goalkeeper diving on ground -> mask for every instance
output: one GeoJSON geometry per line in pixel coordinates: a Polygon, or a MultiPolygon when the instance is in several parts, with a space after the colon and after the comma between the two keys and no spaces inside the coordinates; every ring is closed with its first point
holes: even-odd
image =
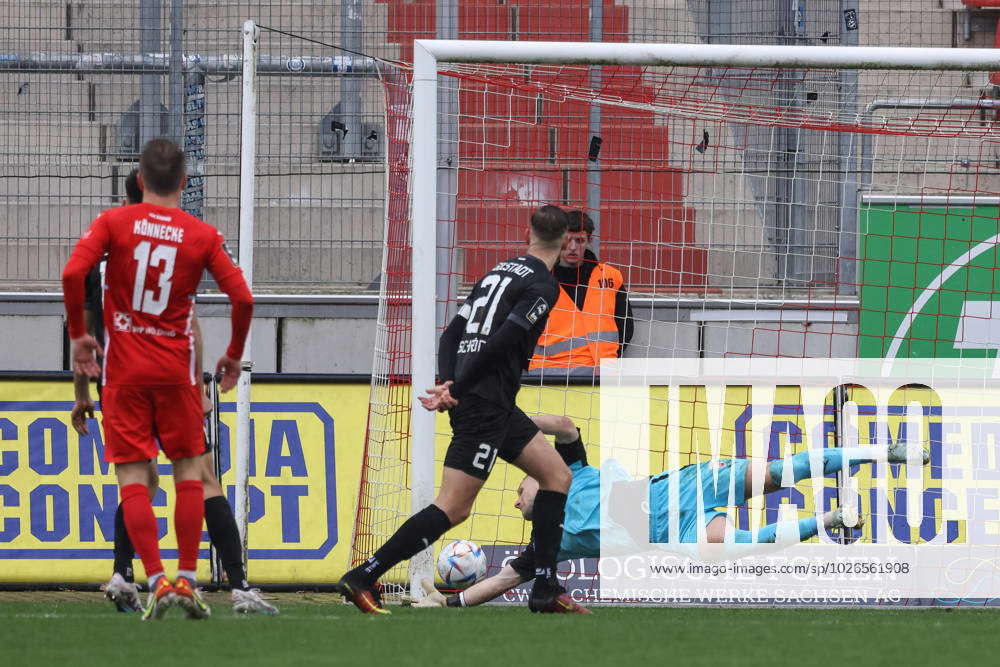
{"type": "MultiPolygon", "coordinates": [[[[777,543],[780,537],[797,530],[798,542],[817,536],[821,523],[825,529],[839,530],[846,526],[839,507],[822,515],[764,525],[756,533],[734,528],[724,508],[730,504],[729,493],[731,485],[740,503],[754,496],[754,490],[762,490],[764,495],[780,490],[787,474],[792,474],[795,483],[812,477],[812,457],[821,463],[823,475],[850,470],[850,466],[875,462],[883,452],[888,463],[907,463],[906,442],[897,442],[887,447],[842,447],[800,452],[788,458],[768,462],[742,458],[705,461],[651,476],[648,485],[632,485],[636,489],[648,490],[650,542],[669,543],[669,529],[668,480],[674,480],[678,488],[679,542],[690,546],[698,542],[699,526],[703,527],[707,543],[724,543],[731,531],[731,542],[744,545],[777,543]],[[698,507],[698,495],[703,496],[702,509],[698,507]]],[[[553,415],[538,415],[531,418],[542,432],[555,438],[555,447],[572,472],[558,561],[600,557],[601,495],[601,474],[614,475],[626,484],[633,479],[618,465],[606,465],[603,471],[588,464],[586,450],[579,432],[570,418],[553,415]]],[[[462,607],[483,604],[534,577],[533,555],[530,546],[497,573],[458,594],[446,597],[436,590],[430,580],[421,581],[427,596],[409,602],[418,607],[462,607]]],[[[515,506],[527,521],[531,521],[537,482],[526,476],[519,487],[515,506]]],[[[929,462],[929,452],[923,450],[922,460],[925,465],[929,462]]]]}

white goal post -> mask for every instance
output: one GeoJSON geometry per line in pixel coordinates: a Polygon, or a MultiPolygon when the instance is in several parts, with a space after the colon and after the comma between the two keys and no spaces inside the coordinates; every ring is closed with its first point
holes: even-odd
{"type": "MultiPolygon", "coordinates": [[[[986,72],[1000,70],[1000,51],[989,49],[903,48],[866,47],[703,45],[678,44],[568,43],[440,40],[418,40],[414,41],[411,169],[412,309],[412,422],[411,508],[415,512],[430,503],[434,497],[435,461],[435,415],[419,408],[418,398],[435,380],[437,302],[448,295],[438,294],[435,279],[439,272],[436,238],[439,221],[449,217],[440,213],[436,174],[438,170],[438,76],[440,63],[685,66],[689,67],[860,70],[970,70],[986,72]]],[[[420,578],[433,576],[430,547],[410,562],[410,594],[421,597],[420,578]]]]}
{"type": "MultiPolygon", "coordinates": [[[[247,20],[243,27],[243,49],[242,70],[239,220],[239,261],[248,288],[253,289],[254,206],[256,165],[257,75],[257,61],[259,30],[253,21],[247,20]]],[[[241,364],[242,372],[237,385],[237,416],[234,459],[236,478],[235,507],[234,512],[241,539],[244,567],[248,566],[248,542],[250,443],[252,423],[250,416],[252,359],[251,337],[252,329],[247,335],[241,364]]]]}

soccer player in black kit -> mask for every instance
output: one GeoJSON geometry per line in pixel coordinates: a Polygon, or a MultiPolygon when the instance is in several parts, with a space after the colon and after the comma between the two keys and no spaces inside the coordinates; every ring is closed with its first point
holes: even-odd
{"type": "Polygon", "coordinates": [[[530,552],[534,559],[535,580],[529,602],[530,611],[549,613],[590,613],[568,597],[556,578],[556,558],[560,544],[566,497],[572,474],[535,424],[514,404],[521,377],[558,295],[558,285],[551,272],[561,251],[568,222],[567,214],[557,206],[543,206],[531,216],[527,253],[496,264],[476,285],[440,338],[438,354],[440,384],[427,390],[428,396],[419,399],[426,410],[448,410],[453,436],[445,457],[441,486],[434,502],[409,518],[371,557],[343,576],[335,588],[364,613],[386,613],[376,588],[378,578],[402,560],[408,559],[440,538],[450,528],[464,521],[498,456],[539,481],[540,489],[535,499],[530,552]]]}

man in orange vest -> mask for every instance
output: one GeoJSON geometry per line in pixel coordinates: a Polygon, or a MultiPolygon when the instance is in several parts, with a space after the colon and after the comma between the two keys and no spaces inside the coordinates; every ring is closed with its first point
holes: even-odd
{"type": "Polygon", "coordinates": [[[621,357],[632,335],[631,312],[622,274],[618,269],[598,259],[587,247],[594,229],[593,221],[586,213],[576,210],[568,213],[570,222],[562,251],[554,272],[560,287],[559,296],[529,364],[528,375],[591,375],[598,371],[602,357],[621,357]]]}

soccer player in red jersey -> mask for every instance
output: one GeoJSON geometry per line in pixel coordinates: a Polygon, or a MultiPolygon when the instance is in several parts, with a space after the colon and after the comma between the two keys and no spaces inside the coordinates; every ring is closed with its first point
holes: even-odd
{"type": "Polygon", "coordinates": [[[178,208],[185,181],[184,154],[173,141],[158,138],[145,145],[139,164],[143,203],[104,211],[82,236],[63,271],[63,286],[74,371],[94,378],[102,372],[94,355],[103,356],[105,459],[115,464],[127,532],[141,556],[149,582],[150,597],[142,619],[160,618],[169,606],[179,603],[191,618],[206,618],[210,611],[196,590],[195,573],[204,512],[199,456],[203,453],[202,406],[195,361],[192,321],[196,288],[206,268],[232,302],[232,336],[227,350],[215,370],[222,375],[221,391],[232,390],[240,374],[240,360],[252,317],[253,301],[242,273],[228,252],[219,231],[178,208]],[[174,584],[165,577],[157,540],[157,527],[147,489],[150,459],[157,455],[157,440],[173,464],[176,493],[174,523],[179,553],[178,576],[174,584]],[[83,290],[86,273],[107,253],[104,317],[106,336],[103,353],[85,328],[83,290]]]}

